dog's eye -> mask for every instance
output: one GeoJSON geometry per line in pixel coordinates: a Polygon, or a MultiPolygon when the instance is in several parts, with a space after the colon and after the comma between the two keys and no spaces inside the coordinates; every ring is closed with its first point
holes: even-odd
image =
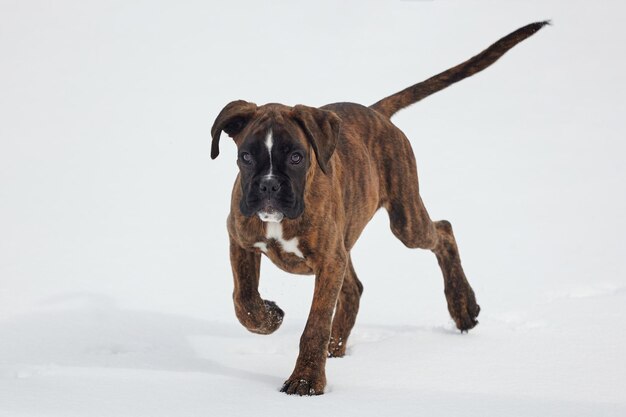
{"type": "Polygon", "coordinates": [[[290,157],[290,163],[294,165],[296,165],[300,163],[302,161],[303,157],[300,153],[296,152],[294,152],[290,157]]]}
{"type": "Polygon", "coordinates": [[[252,157],[250,153],[246,152],[242,152],[240,155],[240,158],[244,163],[249,164],[252,162],[252,157]]]}

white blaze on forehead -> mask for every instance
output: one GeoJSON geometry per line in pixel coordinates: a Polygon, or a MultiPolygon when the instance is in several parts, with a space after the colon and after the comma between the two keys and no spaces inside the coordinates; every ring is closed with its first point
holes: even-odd
{"type": "Polygon", "coordinates": [[[266,146],[271,156],[271,151],[273,144],[273,136],[272,129],[270,128],[267,133],[265,143],[266,146]]]}
{"type": "Polygon", "coordinates": [[[285,252],[292,253],[301,258],[304,258],[303,253],[299,250],[298,245],[298,238],[294,237],[288,240],[284,239],[283,234],[282,223],[270,222],[266,224],[266,239],[275,239],[281,246],[285,252]]]}
{"type": "Polygon", "coordinates": [[[265,141],[265,145],[268,150],[269,155],[270,167],[269,171],[268,176],[272,177],[272,170],[273,166],[272,161],[272,154],[273,140],[273,136],[272,129],[270,128],[267,133],[265,141]]]}

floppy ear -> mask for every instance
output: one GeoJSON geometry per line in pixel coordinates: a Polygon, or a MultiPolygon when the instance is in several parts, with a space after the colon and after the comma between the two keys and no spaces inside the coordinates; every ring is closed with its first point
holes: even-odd
{"type": "Polygon", "coordinates": [[[292,111],[292,118],[297,121],[304,132],[313,149],[317,159],[318,164],[324,173],[328,175],[328,163],[335,149],[338,140],[341,120],[334,112],[306,106],[302,105],[295,105],[292,111]]]}
{"type": "Polygon", "coordinates": [[[255,114],[257,110],[256,104],[247,102],[243,100],[237,100],[226,105],[218,115],[211,129],[212,140],[211,149],[211,158],[214,159],[219,155],[219,143],[221,132],[223,131],[233,138],[242,131],[255,114]]]}

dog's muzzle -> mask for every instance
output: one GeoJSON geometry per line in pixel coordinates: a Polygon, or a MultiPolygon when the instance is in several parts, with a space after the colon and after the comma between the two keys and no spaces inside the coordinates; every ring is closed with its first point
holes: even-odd
{"type": "Polygon", "coordinates": [[[263,222],[273,222],[277,223],[281,222],[284,217],[283,213],[278,211],[271,206],[267,206],[256,213],[263,222]]]}

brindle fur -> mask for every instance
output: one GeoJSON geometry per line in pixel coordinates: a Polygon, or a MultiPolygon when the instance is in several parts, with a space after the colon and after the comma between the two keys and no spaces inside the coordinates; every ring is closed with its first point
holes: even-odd
{"type": "Polygon", "coordinates": [[[300,105],[293,107],[277,104],[260,106],[240,100],[227,105],[217,118],[213,127],[212,158],[217,156],[221,130],[232,136],[238,146],[251,134],[278,124],[293,134],[293,140],[310,148],[304,196],[304,212],[298,217],[281,221],[284,239],[299,238],[298,246],[304,257],[284,251],[274,239],[266,239],[266,225],[257,216],[245,217],[238,208],[242,197],[241,176],[237,177],[233,188],[230,214],[227,221],[234,286],[233,297],[237,318],[249,331],[262,334],[272,333],[281,325],[284,313],[275,303],[262,299],[258,291],[261,251],[254,243],[263,242],[267,245],[266,256],[280,268],[291,273],[315,275],[314,295],[309,317],[300,341],[300,352],[293,372],[281,389],[288,394],[311,395],[322,394],[326,384],[325,363],[327,357],[342,357],[345,353],[346,343],[356,319],[363,287],[353,268],[350,252],[365,226],[379,208],[385,208],[389,214],[391,230],[407,247],[427,249],[435,254],[443,274],[449,312],[461,332],[475,327],[480,310],[473,291],[464,274],[451,225],[446,220],[432,222],[420,197],[415,159],[409,140],[388,118],[398,110],[487,67],[514,45],[530,36],[548,22],[539,22],[524,27],[502,39],[474,58],[441,74],[380,101],[370,107],[352,103],[331,104],[318,109],[300,105]]]}

